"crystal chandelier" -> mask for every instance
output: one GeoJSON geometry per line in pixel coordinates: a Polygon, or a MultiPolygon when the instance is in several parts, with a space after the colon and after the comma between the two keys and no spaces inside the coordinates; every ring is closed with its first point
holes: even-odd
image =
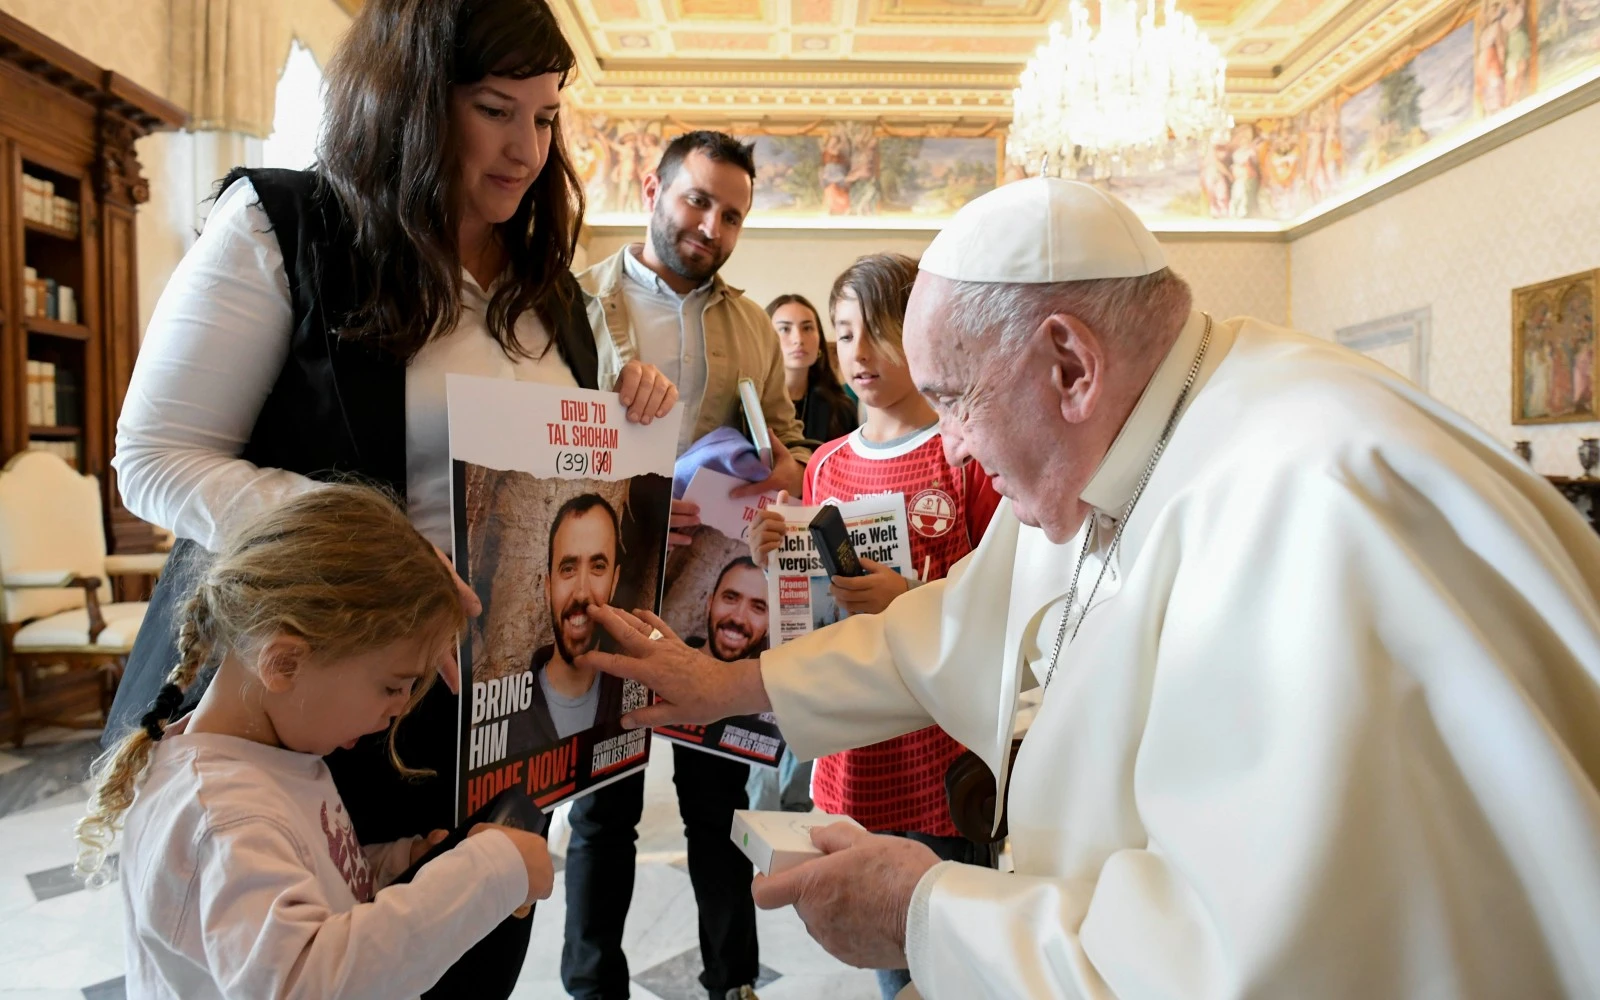
{"type": "Polygon", "coordinates": [[[1068,28],[1052,22],[1048,40],[1028,63],[1013,94],[1013,121],[1008,140],[1008,157],[1030,174],[1050,172],[1074,177],[1089,169],[1095,177],[1117,176],[1144,169],[1159,169],[1168,158],[1233,125],[1223,106],[1226,61],[1189,15],[1176,11],[1175,0],[1166,0],[1158,15],[1156,0],[1147,0],[1141,17],[1137,0],[1100,0],[1100,25],[1092,30],[1083,0],[1072,0],[1068,28]]]}

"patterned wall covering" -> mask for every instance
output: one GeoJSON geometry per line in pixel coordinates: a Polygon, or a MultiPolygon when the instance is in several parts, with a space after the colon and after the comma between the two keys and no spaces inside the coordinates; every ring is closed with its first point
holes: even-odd
{"type": "Polygon", "coordinates": [[[1188,281],[1194,292],[1195,306],[1221,319],[1245,315],[1279,325],[1287,325],[1289,290],[1288,261],[1289,245],[1281,243],[1211,241],[1175,241],[1163,243],[1169,266],[1188,281]]]}
{"type": "Polygon", "coordinates": [[[105,0],[0,0],[0,8],[101,66],[119,72],[144,87],[164,96],[168,90],[167,67],[170,48],[168,22],[169,0],[118,0],[113,15],[105,0]]]}
{"type": "Polygon", "coordinates": [[[1600,105],[1591,105],[1428,181],[1290,244],[1293,325],[1328,338],[1335,329],[1423,306],[1433,307],[1429,390],[1504,442],[1532,440],[1536,467],[1545,474],[1579,474],[1576,450],[1579,437],[1600,435],[1600,423],[1520,426],[1511,425],[1511,289],[1600,266],[1600,184],[1596,183],[1596,164],[1600,162],[1600,105]]]}

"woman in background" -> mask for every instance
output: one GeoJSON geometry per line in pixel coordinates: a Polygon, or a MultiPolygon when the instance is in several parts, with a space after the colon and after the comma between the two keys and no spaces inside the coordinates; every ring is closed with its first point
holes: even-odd
{"type": "Polygon", "coordinates": [[[831,363],[818,312],[803,295],[785,294],[777,297],[765,307],[781,343],[789,394],[807,438],[820,443],[843,437],[858,426],[857,406],[842,387],[831,363]]]}

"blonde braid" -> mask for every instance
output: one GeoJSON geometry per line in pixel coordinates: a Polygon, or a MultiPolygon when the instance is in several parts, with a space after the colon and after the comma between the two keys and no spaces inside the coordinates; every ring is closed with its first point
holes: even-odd
{"type": "Polygon", "coordinates": [[[179,662],[169,674],[155,707],[145,718],[142,725],[125,736],[116,746],[96,760],[92,770],[93,789],[86,815],[76,824],[76,836],[80,846],[74,872],[92,887],[104,886],[110,877],[103,869],[105,857],[152,756],[159,733],[163,734],[181,705],[183,696],[210,658],[215,646],[206,584],[202,583],[186,604],[178,637],[179,662]]]}

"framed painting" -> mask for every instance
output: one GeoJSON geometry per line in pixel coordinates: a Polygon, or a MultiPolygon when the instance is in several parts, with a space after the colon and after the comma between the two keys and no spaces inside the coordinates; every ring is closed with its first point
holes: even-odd
{"type": "Polygon", "coordinates": [[[1335,339],[1338,343],[1375,360],[1398,372],[1423,390],[1427,391],[1429,343],[1431,332],[1431,307],[1424,307],[1335,330],[1335,339]]]}
{"type": "Polygon", "coordinates": [[[1512,424],[1538,424],[1600,421],[1595,392],[1597,353],[1595,308],[1600,296],[1600,268],[1516,289],[1512,293],[1512,424]]]}

